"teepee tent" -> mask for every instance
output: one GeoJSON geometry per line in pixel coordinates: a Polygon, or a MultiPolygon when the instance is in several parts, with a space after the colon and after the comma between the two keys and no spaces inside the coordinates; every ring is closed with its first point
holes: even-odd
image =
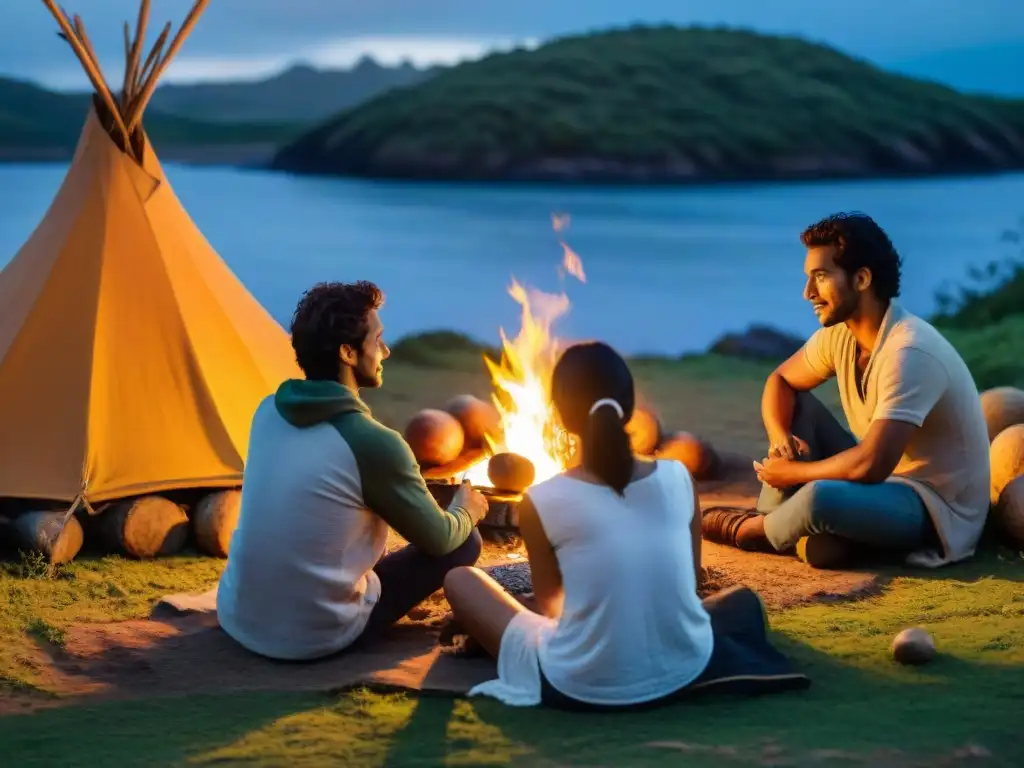
{"type": "Polygon", "coordinates": [[[0,497],[62,501],[74,507],[169,489],[229,487],[241,482],[251,417],[259,401],[287,377],[298,375],[287,334],[246,290],[198,230],[172,191],[142,127],[141,116],[160,76],[209,1],[198,1],[163,54],[172,25],[167,24],[144,63],[141,53],[150,2],[142,1],[134,42],[125,24],[126,72],[119,98],[108,87],[79,16],[70,19],[50,0],[44,0],[97,91],[68,172],[45,217],[0,276],[0,497]]]}

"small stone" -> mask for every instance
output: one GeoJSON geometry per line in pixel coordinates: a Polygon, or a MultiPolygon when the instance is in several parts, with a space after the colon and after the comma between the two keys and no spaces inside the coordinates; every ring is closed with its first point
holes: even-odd
{"type": "Polygon", "coordinates": [[[922,628],[916,627],[903,630],[894,638],[891,649],[894,659],[901,664],[918,665],[928,663],[934,658],[936,651],[935,642],[931,635],[922,628]]]}

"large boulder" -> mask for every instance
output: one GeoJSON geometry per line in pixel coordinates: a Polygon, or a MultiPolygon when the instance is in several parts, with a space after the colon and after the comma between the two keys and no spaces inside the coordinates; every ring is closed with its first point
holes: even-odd
{"type": "Polygon", "coordinates": [[[1002,492],[1011,482],[1024,474],[1024,424],[1017,424],[1009,427],[1000,432],[992,442],[990,448],[991,478],[990,499],[991,505],[996,505],[1002,492]]]}
{"type": "Polygon", "coordinates": [[[486,438],[499,441],[502,430],[501,415],[494,404],[469,394],[452,397],[445,405],[443,410],[457,419],[463,428],[466,449],[487,447],[486,438]]]}
{"type": "Polygon", "coordinates": [[[783,361],[803,346],[804,340],[769,326],[754,324],[741,333],[727,333],[714,342],[708,349],[709,353],[733,357],[762,360],[783,361]]]}
{"type": "Polygon", "coordinates": [[[638,405],[634,409],[632,417],[626,426],[626,431],[629,437],[632,450],[636,455],[651,456],[661,441],[663,430],[657,414],[649,407],[638,405]]]}
{"type": "Polygon", "coordinates": [[[721,461],[712,445],[689,432],[679,431],[668,435],[662,442],[655,453],[656,458],[661,459],[676,460],[684,465],[696,480],[708,479],[717,473],[721,461]]]}
{"type": "Polygon", "coordinates": [[[515,493],[523,493],[535,480],[535,468],[530,460],[520,455],[508,452],[501,452],[490,458],[488,465],[488,477],[494,488],[515,493]]]}
{"type": "Polygon", "coordinates": [[[996,436],[1009,426],[1024,423],[1024,391],[1015,387],[1003,386],[989,389],[981,394],[981,404],[987,426],[990,443],[994,440],[996,436]]]}
{"type": "Polygon", "coordinates": [[[1007,485],[1002,491],[992,511],[998,532],[1006,545],[1020,551],[1024,551],[1024,477],[1018,477],[1007,485]]]}
{"type": "Polygon", "coordinates": [[[420,466],[437,466],[450,463],[459,457],[465,444],[465,434],[462,426],[456,418],[444,410],[434,409],[424,409],[415,414],[405,427],[404,436],[420,466]]]}

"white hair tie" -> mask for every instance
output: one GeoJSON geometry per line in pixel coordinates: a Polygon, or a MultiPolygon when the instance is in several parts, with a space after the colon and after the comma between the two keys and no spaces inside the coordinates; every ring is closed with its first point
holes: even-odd
{"type": "Polygon", "coordinates": [[[622,406],[614,398],[604,398],[596,401],[590,408],[589,414],[592,415],[600,408],[606,406],[612,407],[619,416],[620,420],[624,418],[624,412],[622,406]]]}

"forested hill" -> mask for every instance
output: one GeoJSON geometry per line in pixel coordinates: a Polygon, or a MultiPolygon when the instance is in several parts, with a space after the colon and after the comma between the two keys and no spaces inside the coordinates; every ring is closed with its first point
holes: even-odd
{"type": "Polygon", "coordinates": [[[894,74],[830,48],[799,39],[723,29],[665,27],[621,29],[555,40],[536,49],[498,53],[441,72],[423,82],[390,91],[343,112],[286,145],[274,158],[274,167],[295,172],[418,179],[622,181],[661,181],[792,178],[976,172],[1024,167],[1024,101],[965,95],[943,86],[894,74]]]}

